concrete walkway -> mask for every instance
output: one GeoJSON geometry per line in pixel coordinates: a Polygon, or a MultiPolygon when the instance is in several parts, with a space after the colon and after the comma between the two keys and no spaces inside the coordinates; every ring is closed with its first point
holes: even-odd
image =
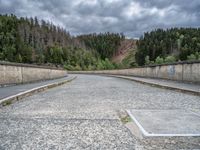
{"type": "Polygon", "coordinates": [[[52,80],[49,80],[37,82],[25,84],[22,84],[10,86],[4,87],[0,87],[0,100],[10,96],[15,95],[19,93],[24,92],[28,90],[42,86],[49,84],[51,84],[61,82],[72,78],[72,76],[70,76],[66,77],[52,80]]]}
{"type": "Polygon", "coordinates": [[[171,80],[158,79],[148,78],[138,77],[126,76],[114,75],[110,75],[112,76],[126,79],[136,81],[142,83],[156,86],[165,88],[174,90],[178,90],[179,91],[191,93],[196,95],[200,95],[200,84],[189,83],[185,83],[171,80]]]}

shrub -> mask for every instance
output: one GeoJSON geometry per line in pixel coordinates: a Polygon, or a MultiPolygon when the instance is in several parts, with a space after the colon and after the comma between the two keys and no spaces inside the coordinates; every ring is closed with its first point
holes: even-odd
{"type": "Polygon", "coordinates": [[[110,62],[108,58],[106,58],[104,62],[104,68],[107,69],[114,69],[114,65],[110,62]]]}
{"type": "Polygon", "coordinates": [[[192,61],[192,60],[196,60],[196,56],[194,54],[190,54],[192,55],[187,56],[187,60],[192,61]]]}
{"type": "Polygon", "coordinates": [[[72,71],[74,70],[74,67],[71,65],[69,65],[65,64],[64,67],[64,69],[72,71]]]}
{"type": "Polygon", "coordinates": [[[148,54],[145,58],[145,65],[149,65],[150,63],[150,62],[148,54]]]}
{"type": "Polygon", "coordinates": [[[87,69],[87,70],[91,71],[89,70],[96,70],[95,66],[89,65],[87,69]]]}
{"type": "Polygon", "coordinates": [[[200,52],[196,52],[195,55],[197,60],[200,60],[200,52]]]}
{"type": "Polygon", "coordinates": [[[77,64],[74,68],[75,71],[81,71],[82,70],[80,66],[78,65],[77,64]]]}
{"type": "Polygon", "coordinates": [[[173,56],[167,56],[165,59],[166,64],[167,63],[171,63],[176,62],[176,58],[173,56]]]}
{"type": "Polygon", "coordinates": [[[104,66],[102,62],[104,61],[99,60],[97,64],[97,65],[96,69],[99,70],[105,69],[104,68],[104,66]]]}
{"type": "Polygon", "coordinates": [[[159,56],[158,56],[155,61],[156,64],[160,64],[164,63],[164,59],[159,56]]]}

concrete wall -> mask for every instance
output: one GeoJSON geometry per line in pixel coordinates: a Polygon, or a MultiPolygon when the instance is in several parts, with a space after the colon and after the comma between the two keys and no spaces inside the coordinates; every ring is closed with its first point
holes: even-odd
{"type": "Polygon", "coordinates": [[[177,63],[169,65],[161,65],[145,67],[129,69],[117,70],[111,70],[93,71],[78,71],[68,72],[71,73],[82,73],[101,74],[107,74],[126,75],[144,77],[157,78],[174,80],[178,81],[193,82],[200,83],[200,62],[189,62],[185,63],[181,62],[183,63],[177,63]]]}
{"type": "Polygon", "coordinates": [[[15,84],[25,83],[30,82],[52,79],[67,76],[67,71],[65,70],[54,68],[47,67],[43,67],[31,65],[18,64],[10,63],[1,63],[0,61],[0,85],[15,84]]]}

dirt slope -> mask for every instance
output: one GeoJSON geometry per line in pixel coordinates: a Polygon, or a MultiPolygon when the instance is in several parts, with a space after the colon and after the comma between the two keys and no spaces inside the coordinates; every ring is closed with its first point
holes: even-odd
{"type": "Polygon", "coordinates": [[[121,63],[123,59],[127,57],[129,54],[131,50],[136,49],[136,40],[130,39],[125,39],[125,40],[121,42],[121,46],[118,48],[117,53],[113,56],[111,60],[113,61],[111,62],[120,63],[121,63]]]}

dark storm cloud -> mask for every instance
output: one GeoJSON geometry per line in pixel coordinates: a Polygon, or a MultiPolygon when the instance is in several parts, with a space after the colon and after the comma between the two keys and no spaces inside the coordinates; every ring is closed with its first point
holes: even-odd
{"type": "Polygon", "coordinates": [[[95,32],[124,32],[126,36],[133,37],[138,37],[142,35],[146,31],[152,30],[156,28],[182,27],[199,27],[200,23],[200,1],[198,0],[131,0],[43,0],[45,1],[37,0],[0,0],[0,14],[9,13],[13,13],[19,16],[25,16],[32,17],[36,16],[40,19],[48,20],[54,23],[64,27],[68,30],[73,34],[79,34],[95,32]]]}

